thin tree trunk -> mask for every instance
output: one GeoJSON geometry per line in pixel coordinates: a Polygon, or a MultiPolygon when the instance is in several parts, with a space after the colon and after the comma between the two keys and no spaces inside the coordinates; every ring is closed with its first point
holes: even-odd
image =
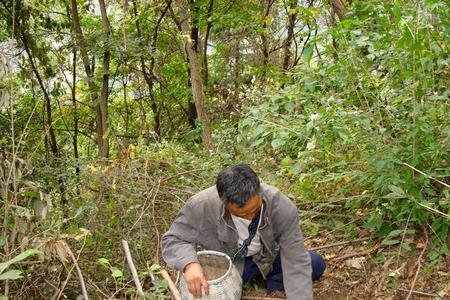
{"type": "MultiPolygon", "coordinates": [[[[214,148],[211,132],[211,125],[204,104],[204,95],[199,64],[197,54],[195,50],[195,44],[190,40],[185,38],[186,49],[188,58],[190,63],[190,70],[193,96],[195,101],[196,110],[202,126],[202,132],[203,142],[207,150],[212,151],[214,148]]],[[[180,16],[180,22],[183,33],[187,36],[190,32],[190,27],[188,15],[186,9],[186,5],[185,0],[177,0],[180,16]]]]}
{"type": "MultiPolygon", "coordinates": [[[[51,105],[51,100],[42,78],[32,56],[31,51],[29,47],[29,42],[27,34],[22,30],[21,34],[21,38],[24,45],[25,52],[26,52],[30,62],[33,71],[38,81],[40,87],[43,93],[46,105],[46,109],[45,114],[47,122],[45,133],[45,137],[48,141],[51,150],[54,157],[58,159],[56,164],[59,164],[60,153],[58,147],[56,137],[53,126],[52,114],[51,105]],[[48,136],[47,133],[47,128],[48,130],[48,136]],[[49,139],[46,138],[49,136],[49,139]]],[[[57,179],[61,196],[61,202],[64,206],[66,204],[65,191],[65,182],[62,176],[57,176],[57,179]]]]}
{"type": "Polygon", "coordinates": [[[46,110],[46,136],[48,129],[49,138],[49,142],[52,153],[56,158],[60,157],[59,151],[53,126],[51,106],[51,100],[46,88],[44,85],[42,78],[38,70],[30,51],[28,38],[25,33],[22,32],[21,36],[25,51],[27,54],[30,64],[38,82],[44,97],[46,105],[45,104],[46,110]]]}
{"type": "Polygon", "coordinates": [[[344,4],[341,0],[330,0],[331,7],[332,7],[334,12],[336,13],[341,21],[348,18],[347,11],[347,10],[344,4]]]}
{"type": "MultiPolygon", "coordinates": [[[[196,129],[196,121],[198,117],[196,107],[194,102],[190,99],[188,99],[188,101],[187,108],[183,108],[183,111],[188,112],[186,113],[187,119],[187,120],[192,129],[196,129]]],[[[180,32],[183,32],[180,22],[176,17],[176,16],[172,8],[173,7],[169,7],[170,14],[175,24],[180,32]]],[[[192,90],[191,76],[191,72],[190,67],[189,65],[187,69],[188,77],[188,85],[192,90]]],[[[185,59],[188,63],[190,61],[189,60],[187,56],[187,46],[185,43],[185,55],[186,53],[185,59]]],[[[192,30],[191,33],[191,39],[193,39],[192,34],[192,30]]],[[[168,1],[170,0],[165,0],[168,1]]]]}
{"type": "MultiPolygon", "coordinates": [[[[128,85],[128,74],[124,73],[123,76],[122,80],[123,82],[123,94],[125,109],[125,119],[124,117],[125,125],[125,132],[129,132],[129,127],[130,115],[131,115],[129,106],[128,105],[128,99],[127,95],[128,91],[127,89],[128,85]]],[[[125,61],[125,70],[127,67],[127,61],[125,61]]]]}
{"type": "MultiPolygon", "coordinates": [[[[160,141],[161,131],[161,113],[158,107],[156,99],[154,92],[154,83],[155,79],[154,68],[156,62],[155,57],[157,46],[158,33],[160,25],[171,4],[171,0],[168,0],[166,6],[158,20],[153,31],[152,42],[150,52],[150,66],[147,73],[147,68],[145,64],[144,56],[140,54],[140,59],[141,67],[143,75],[148,87],[150,99],[151,100],[150,105],[152,110],[154,122],[154,131],[156,135],[157,140],[160,141]]],[[[144,47],[142,43],[142,33],[138,17],[138,12],[137,1],[133,0],[134,11],[136,28],[139,40],[141,47],[144,47]]]]}
{"type": "Polygon", "coordinates": [[[108,120],[108,108],[109,86],[110,57],[110,47],[109,45],[111,32],[110,25],[107,14],[106,7],[104,0],[99,0],[99,3],[102,21],[103,33],[105,36],[105,45],[103,61],[103,78],[101,94],[100,101],[100,119],[102,130],[101,142],[102,146],[100,150],[100,157],[107,158],[109,157],[108,120]]]}
{"type": "MultiPolygon", "coordinates": [[[[76,179],[76,183],[77,181],[76,187],[77,195],[81,194],[80,193],[80,184],[81,180],[80,176],[79,157],[78,145],[79,125],[78,112],[76,96],[76,91],[77,69],[77,50],[75,47],[72,52],[73,53],[72,72],[72,80],[71,91],[73,108],[74,130],[72,137],[73,148],[76,167],[75,166],[76,179]]],[[[71,20],[70,7],[66,6],[67,17],[70,21],[72,25],[72,38],[76,37],[75,36],[75,29],[71,20]]]]}
{"type": "MultiPolygon", "coordinates": [[[[269,62],[269,43],[266,31],[268,26],[268,17],[270,13],[270,10],[274,2],[274,0],[269,0],[267,4],[267,7],[265,7],[265,11],[264,15],[262,28],[263,28],[261,35],[262,44],[263,60],[263,80],[265,79],[266,75],[266,67],[268,66],[269,62]]],[[[264,6],[264,0],[261,0],[261,5],[264,6]]]]}
{"type": "Polygon", "coordinates": [[[87,78],[87,81],[91,99],[96,111],[96,123],[97,141],[98,153],[100,157],[105,153],[109,152],[103,149],[104,145],[103,141],[104,133],[103,128],[102,111],[99,99],[98,98],[98,88],[95,81],[94,72],[94,68],[95,58],[92,58],[92,65],[90,64],[87,49],[87,44],[84,38],[80,23],[80,22],[77,4],[77,0],[71,0],[72,15],[72,19],[78,45],[79,46],[83,64],[87,78]]]}
{"type": "Polygon", "coordinates": [[[208,84],[208,56],[207,58],[208,41],[212,24],[212,12],[214,1],[215,0],[210,0],[207,16],[207,26],[205,34],[204,42],[203,57],[203,62],[204,80],[204,84],[206,88],[208,84]]]}
{"type": "Polygon", "coordinates": [[[78,196],[80,193],[79,187],[80,183],[80,171],[79,162],[78,141],[79,127],[78,120],[78,116],[76,96],[76,76],[77,72],[76,68],[77,62],[77,51],[74,49],[73,53],[72,86],[72,94],[73,112],[74,124],[73,143],[74,157],[76,166],[75,168],[77,183],[76,189],[78,196]]]}
{"type": "Polygon", "coordinates": [[[287,72],[289,65],[291,57],[291,50],[290,50],[292,42],[294,35],[294,29],[297,13],[297,0],[291,0],[290,3],[288,13],[288,22],[287,35],[284,46],[284,53],[283,64],[282,68],[283,72],[287,72]]]}

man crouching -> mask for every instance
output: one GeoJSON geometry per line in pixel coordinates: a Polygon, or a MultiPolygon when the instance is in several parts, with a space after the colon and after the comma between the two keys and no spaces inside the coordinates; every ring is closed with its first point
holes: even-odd
{"type": "Polygon", "coordinates": [[[245,163],[227,168],[218,174],[215,186],[206,189],[191,197],[178,214],[167,232],[163,235],[161,245],[163,258],[170,267],[183,271],[189,291],[196,297],[202,297],[202,287],[208,295],[208,283],[197,257],[195,243],[207,250],[213,250],[225,253],[231,258],[238,269],[244,282],[262,277],[268,291],[286,290],[287,299],[304,300],[313,298],[312,281],[320,278],[325,269],[325,262],[319,254],[305,249],[296,206],[282,193],[275,187],[265,184],[260,184],[257,174],[245,163]]]}

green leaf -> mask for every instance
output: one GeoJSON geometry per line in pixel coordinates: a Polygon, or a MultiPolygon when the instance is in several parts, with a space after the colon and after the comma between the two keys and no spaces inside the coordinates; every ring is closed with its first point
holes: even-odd
{"type": "Polygon", "coordinates": [[[400,241],[398,240],[386,240],[388,239],[385,240],[380,244],[385,245],[394,245],[400,243],[400,241]]]}
{"type": "Polygon", "coordinates": [[[393,185],[390,185],[388,186],[391,191],[395,193],[405,195],[405,193],[402,189],[398,187],[393,185]]]}
{"type": "Polygon", "coordinates": [[[395,230],[391,231],[388,235],[388,237],[393,237],[398,236],[404,231],[402,230],[395,230]]]}
{"type": "Polygon", "coordinates": [[[281,166],[286,168],[287,167],[291,166],[294,162],[291,157],[287,156],[285,158],[284,157],[280,163],[281,166]]]}
{"type": "Polygon", "coordinates": [[[302,164],[299,162],[295,163],[291,168],[291,170],[294,175],[298,175],[301,172],[302,168],[302,164]]]}
{"type": "Polygon", "coordinates": [[[35,249],[28,249],[10,260],[6,262],[0,263],[0,273],[1,273],[8,267],[12,264],[16,263],[23,260],[32,255],[36,254],[41,253],[39,250],[35,249]]]}
{"type": "Polygon", "coordinates": [[[123,275],[122,271],[115,267],[111,267],[112,276],[116,278],[120,277],[124,276],[123,275]]]}
{"type": "Polygon", "coordinates": [[[161,266],[158,264],[152,264],[150,268],[150,269],[152,272],[157,271],[161,269],[161,266]]]}
{"type": "Polygon", "coordinates": [[[8,297],[4,296],[5,295],[0,295],[0,300],[8,300],[8,297]]]}
{"type": "Polygon", "coordinates": [[[311,43],[312,44],[308,44],[305,48],[302,55],[302,59],[308,64],[309,64],[312,58],[314,48],[315,44],[311,43]]]}
{"type": "Polygon", "coordinates": [[[3,236],[1,237],[0,238],[0,247],[1,247],[5,244],[7,240],[7,236],[3,236]]]}
{"type": "Polygon", "coordinates": [[[411,245],[410,247],[409,243],[404,242],[403,244],[402,242],[402,246],[405,250],[410,251],[412,250],[411,245]]]}
{"type": "Polygon", "coordinates": [[[99,258],[98,261],[98,263],[102,265],[102,266],[109,267],[110,263],[109,263],[108,259],[104,258],[99,258]]]}
{"type": "Polygon", "coordinates": [[[285,108],[288,112],[292,113],[296,106],[295,102],[293,101],[289,101],[291,102],[287,102],[284,107],[285,107],[285,108]]]}
{"type": "Polygon", "coordinates": [[[274,149],[278,149],[279,148],[285,144],[285,141],[284,140],[276,139],[274,140],[272,140],[271,144],[274,149]]]}
{"type": "Polygon", "coordinates": [[[21,275],[22,271],[14,269],[15,270],[10,270],[0,275],[0,280],[13,280],[18,279],[23,277],[21,275]]]}
{"type": "Polygon", "coordinates": [[[390,185],[387,187],[393,192],[383,197],[385,198],[392,199],[398,199],[407,198],[407,196],[405,192],[400,188],[396,186],[392,185],[390,185]]]}
{"type": "Polygon", "coordinates": [[[264,142],[264,138],[260,138],[262,139],[258,139],[251,144],[250,147],[255,147],[263,143],[264,142]]]}

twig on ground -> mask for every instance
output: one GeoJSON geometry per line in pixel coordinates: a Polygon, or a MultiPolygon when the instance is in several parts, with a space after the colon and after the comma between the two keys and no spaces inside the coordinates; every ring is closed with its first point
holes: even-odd
{"type": "Polygon", "coordinates": [[[417,261],[417,268],[414,279],[407,297],[406,300],[408,300],[410,297],[414,289],[414,287],[422,266],[422,257],[426,250],[428,242],[428,235],[425,229],[424,232],[426,237],[426,241],[422,251],[421,252],[417,261]]]}
{"type": "MultiPolygon", "coordinates": [[[[362,219],[362,217],[358,217],[360,218],[356,218],[340,226],[336,227],[332,230],[327,232],[327,234],[331,234],[338,230],[339,230],[345,227],[362,219]]],[[[318,235],[322,234],[325,230],[321,230],[311,236],[305,238],[304,241],[310,240],[311,239],[318,235]]]]}
{"type": "Polygon", "coordinates": [[[132,274],[132,277],[136,287],[139,295],[144,298],[145,297],[144,294],[141,283],[140,283],[138,275],[132,259],[131,255],[127,241],[123,240],[122,239],[122,244],[126,257],[129,268],[132,274]]]}
{"type": "Polygon", "coordinates": [[[403,231],[402,237],[398,251],[397,256],[397,260],[396,265],[398,269],[399,263],[399,261],[401,252],[404,239],[406,235],[406,231],[407,231],[410,220],[410,218],[412,214],[412,209],[411,209],[408,217],[407,222],[403,231]]]}
{"type": "Polygon", "coordinates": [[[364,237],[366,238],[362,238],[348,241],[339,242],[325,245],[312,248],[308,249],[313,251],[323,249],[328,248],[345,245],[355,243],[370,240],[374,238],[372,237],[364,237]]]}
{"type": "Polygon", "coordinates": [[[108,295],[107,295],[99,288],[95,282],[88,278],[87,279],[88,284],[89,284],[94,287],[97,291],[98,292],[105,298],[103,299],[108,299],[108,295]]]}
{"type": "Polygon", "coordinates": [[[424,292],[412,290],[410,289],[398,288],[397,290],[399,291],[406,292],[418,295],[424,296],[435,297],[440,297],[436,294],[435,294],[424,292]]]}
{"type": "Polygon", "coordinates": [[[264,297],[247,296],[244,296],[240,299],[253,300],[283,300],[287,298],[280,298],[264,297]]]}
{"type": "Polygon", "coordinates": [[[170,291],[171,291],[173,296],[175,300],[181,300],[181,296],[176,286],[172,280],[170,276],[166,270],[162,269],[161,272],[161,274],[165,280],[167,280],[169,287],[170,291]]]}
{"type": "Polygon", "coordinates": [[[340,214],[334,213],[320,212],[316,211],[302,210],[297,210],[304,215],[311,215],[313,216],[307,218],[310,219],[314,218],[318,216],[325,216],[343,218],[351,218],[352,216],[340,214]]]}
{"type": "Polygon", "coordinates": [[[72,261],[76,268],[79,279],[82,292],[84,299],[85,300],[89,300],[85,284],[81,270],[75,257],[68,244],[64,242],[66,249],[68,253],[72,260],[72,261]]]}
{"type": "Polygon", "coordinates": [[[381,246],[377,246],[372,249],[368,251],[361,252],[355,253],[351,253],[340,257],[332,258],[329,260],[340,261],[338,260],[343,260],[357,256],[364,256],[368,255],[377,250],[381,246]]]}
{"type": "Polygon", "coordinates": [[[68,273],[66,279],[62,282],[61,286],[53,295],[51,299],[54,300],[56,299],[57,300],[61,297],[66,286],[72,275],[72,272],[73,268],[71,268],[68,273]]]}

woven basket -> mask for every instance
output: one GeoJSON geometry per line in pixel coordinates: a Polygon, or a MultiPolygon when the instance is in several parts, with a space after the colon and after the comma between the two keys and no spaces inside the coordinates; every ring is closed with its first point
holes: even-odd
{"type": "Polygon", "coordinates": [[[223,253],[215,251],[201,251],[197,253],[199,261],[204,271],[209,284],[209,295],[207,296],[202,292],[202,298],[195,298],[188,290],[187,285],[183,276],[181,276],[180,285],[181,296],[182,300],[206,299],[211,300],[237,300],[241,299],[242,287],[242,279],[237,269],[227,255],[223,253]]]}

